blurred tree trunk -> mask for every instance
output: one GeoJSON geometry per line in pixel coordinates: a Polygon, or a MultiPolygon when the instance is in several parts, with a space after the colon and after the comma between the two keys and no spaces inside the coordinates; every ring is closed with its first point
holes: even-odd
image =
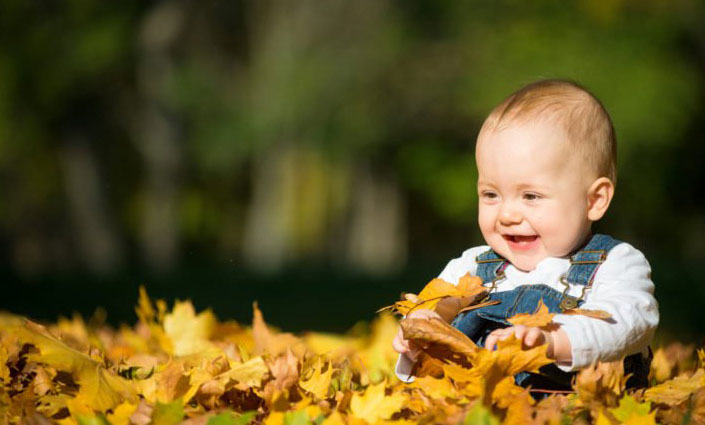
{"type": "Polygon", "coordinates": [[[76,238],[82,261],[89,270],[95,273],[105,273],[115,270],[121,263],[123,259],[123,251],[118,239],[101,189],[102,185],[95,156],[83,134],[70,134],[61,151],[61,163],[70,219],[76,238]]]}
{"type": "Polygon", "coordinates": [[[351,218],[348,237],[347,250],[348,261],[352,266],[374,274],[385,274],[396,271],[406,265],[407,244],[404,200],[400,188],[392,179],[376,175],[367,167],[360,167],[355,175],[352,186],[352,195],[351,218]]]}
{"type": "Polygon", "coordinates": [[[280,145],[269,149],[256,159],[252,168],[252,196],[246,217],[243,241],[243,255],[247,263],[263,272],[274,272],[282,268],[289,261],[326,255],[325,242],[331,224],[341,219],[344,215],[347,198],[341,187],[346,188],[347,175],[344,167],[333,166],[316,150],[280,145]]]}
{"type": "Polygon", "coordinates": [[[141,227],[141,243],[143,254],[148,265],[157,270],[166,270],[173,266],[178,256],[178,214],[179,172],[181,160],[181,151],[180,136],[175,119],[171,116],[165,96],[166,85],[174,67],[171,50],[183,28],[185,15],[184,4],[179,1],[157,3],[153,10],[144,17],[140,30],[137,73],[140,102],[135,130],[135,139],[138,150],[143,158],[145,181],[141,227]]]}

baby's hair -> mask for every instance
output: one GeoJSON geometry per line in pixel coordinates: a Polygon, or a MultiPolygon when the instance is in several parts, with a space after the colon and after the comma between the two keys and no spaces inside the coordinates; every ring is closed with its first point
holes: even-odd
{"type": "Polygon", "coordinates": [[[616,184],[616,138],[611,118],[600,101],[586,89],[572,81],[556,79],[547,79],[528,84],[508,97],[491,112],[480,130],[480,135],[486,132],[499,130],[510,123],[524,123],[531,119],[544,119],[551,120],[562,126],[571,142],[585,160],[589,162],[599,177],[606,177],[616,184]]]}

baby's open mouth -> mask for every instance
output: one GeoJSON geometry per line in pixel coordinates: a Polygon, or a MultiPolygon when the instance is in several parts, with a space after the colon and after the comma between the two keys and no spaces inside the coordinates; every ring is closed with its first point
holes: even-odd
{"type": "Polygon", "coordinates": [[[538,237],[537,235],[503,235],[504,238],[508,241],[517,244],[525,245],[523,244],[529,244],[535,241],[538,237]]]}

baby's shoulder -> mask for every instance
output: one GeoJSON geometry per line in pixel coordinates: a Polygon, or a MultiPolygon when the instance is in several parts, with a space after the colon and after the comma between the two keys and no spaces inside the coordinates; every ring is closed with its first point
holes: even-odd
{"type": "Polygon", "coordinates": [[[465,276],[468,272],[474,275],[477,269],[476,257],[484,252],[488,251],[490,247],[486,245],[482,245],[467,249],[458,257],[449,261],[439,276],[439,278],[451,283],[456,284],[461,277],[465,276]]]}
{"type": "Polygon", "coordinates": [[[639,250],[629,243],[620,241],[620,243],[614,246],[608,253],[604,261],[600,266],[595,277],[597,278],[610,277],[650,277],[651,268],[646,256],[639,250]]]}

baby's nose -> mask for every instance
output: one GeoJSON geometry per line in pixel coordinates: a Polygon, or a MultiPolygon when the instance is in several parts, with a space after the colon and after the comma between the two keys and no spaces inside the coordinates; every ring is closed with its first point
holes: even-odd
{"type": "Polygon", "coordinates": [[[519,211],[515,209],[504,208],[499,215],[499,220],[502,225],[508,225],[521,223],[523,217],[519,211]]]}

